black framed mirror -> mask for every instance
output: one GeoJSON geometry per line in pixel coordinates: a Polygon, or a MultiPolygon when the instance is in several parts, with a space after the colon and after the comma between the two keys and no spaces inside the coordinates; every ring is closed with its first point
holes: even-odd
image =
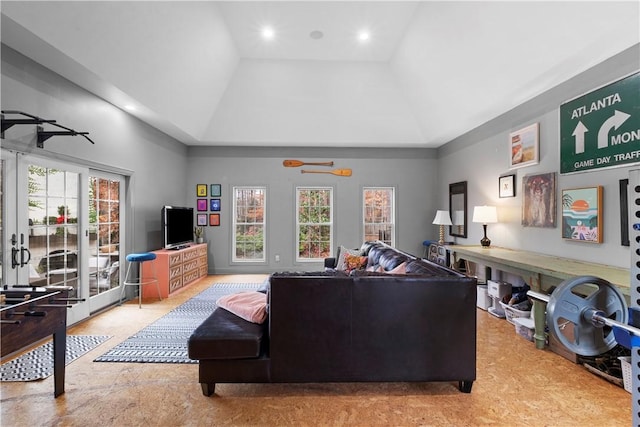
{"type": "Polygon", "coordinates": [[[449,234],[452,236],[467,238],[467,181],[460,182],[449,184],[449,212],[453,224],[450,228],[449,234]]]}

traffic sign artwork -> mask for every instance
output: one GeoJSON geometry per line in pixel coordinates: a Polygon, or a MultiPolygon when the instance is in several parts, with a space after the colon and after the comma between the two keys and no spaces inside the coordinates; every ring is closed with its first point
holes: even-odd
{"type": "Polygon", "coordinates": [[[636,73],[562,104],[560,108],[560,153],[561,167],[559,171],[563,174],[619,166],[625,166],[640,163],[640,73],[636,73]]]}

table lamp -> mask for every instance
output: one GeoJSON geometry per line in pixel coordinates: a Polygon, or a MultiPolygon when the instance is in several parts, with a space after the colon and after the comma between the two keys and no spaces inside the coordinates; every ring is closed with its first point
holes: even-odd
{"type": "Polygon", "coordinates": [[[497,211],[495,206],[475,206],[474,209],[472,222],[477,223],[483,223],[484,235],[480,242],[483,247],[489,247],[491,243],[490,239],[487,236],[487,223],[497,223],[497,211]]]}
{"type": "Polygon", "coordinates": [[[444,242],[444,229],[445,225],[453,225],[447,210],[437,210],[435,217],[432,223],[440,226],[439,231],[439,239],[438,243],[443,246],[444,242]]]}

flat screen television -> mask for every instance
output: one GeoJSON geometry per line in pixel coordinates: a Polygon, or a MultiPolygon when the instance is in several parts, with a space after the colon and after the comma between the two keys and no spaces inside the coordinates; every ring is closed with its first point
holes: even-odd
{"type": "Polygon", "coordinates": [[[162,209],[162,220],[163,242],[165,249],[177,249],[185,246],[193,242],[194,230],[194,219],[193,208],[187,207],[165,206],[162,209]]]}

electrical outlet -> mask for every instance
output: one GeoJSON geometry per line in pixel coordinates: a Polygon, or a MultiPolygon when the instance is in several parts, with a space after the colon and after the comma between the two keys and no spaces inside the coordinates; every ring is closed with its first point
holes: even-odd
{"type": "Polygon", "coordinates": [[[280,262],[280,255],[276,254],[278,255],[275,255],[275,262],[280,262]]]}

